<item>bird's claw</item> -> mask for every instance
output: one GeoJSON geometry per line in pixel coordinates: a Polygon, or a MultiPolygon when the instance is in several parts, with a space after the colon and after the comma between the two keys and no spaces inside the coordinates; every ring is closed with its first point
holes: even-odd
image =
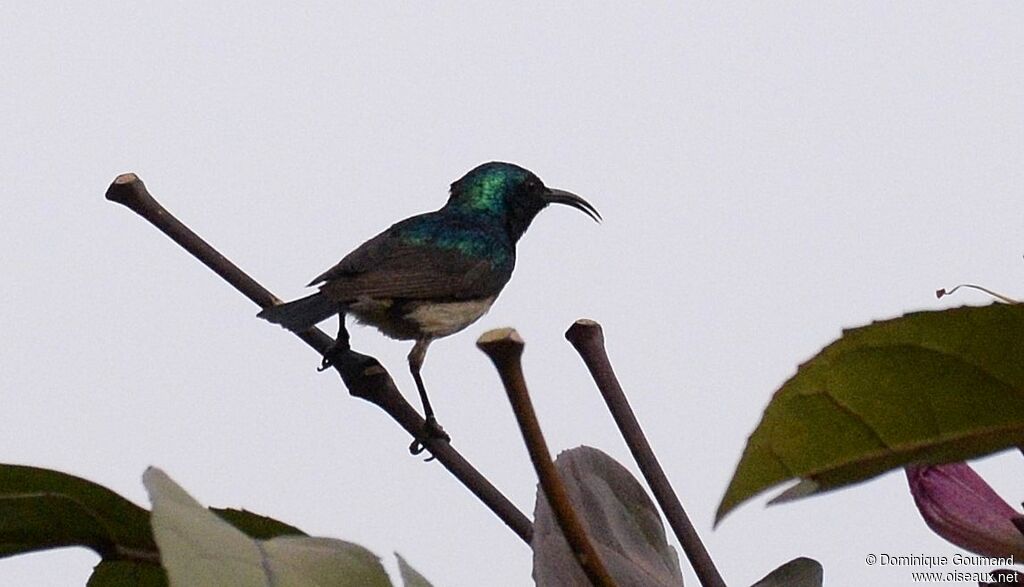
{"type": "Polygon", "coordinates": [[[334,345],[327,350],[324,354],[320,365],[317,369],[318,372],[322,372],[333,367],[341,356],[345,353],[350,351],[350,349],[347,345],[343,346],[334,345]]]}
{"type": "MultiPolygon", "coordinates": [[[[412,455],[418,455],[422,453],[427,449],[426,442],[432,440],[436,440],[446,442],[450,442],[450,437],[436,420],[433,415],[427,416],[425,424],[421,433],[422,436],[414,440],[409,446],[409,450],[412,455]]],[[[436,457],[432,456],[425,460],[429,462],[436,457]]]]}

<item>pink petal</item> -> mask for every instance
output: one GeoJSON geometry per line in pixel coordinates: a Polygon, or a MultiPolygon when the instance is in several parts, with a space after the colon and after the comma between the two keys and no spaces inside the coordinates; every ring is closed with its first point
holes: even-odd
{"type": "Polygon", "coordinates": [[[1012,557],[1016,560],[1024,560],[1024,535],[1014,524],[1013,519],[1022,515],[1005,502],[968,464],[960,462],[934,466],[926,465],[907,466],[905,470],[912,495],[919,510],[927,525],[941,537],[962,548],[983,556],[1004,558],[1012,557]]]}

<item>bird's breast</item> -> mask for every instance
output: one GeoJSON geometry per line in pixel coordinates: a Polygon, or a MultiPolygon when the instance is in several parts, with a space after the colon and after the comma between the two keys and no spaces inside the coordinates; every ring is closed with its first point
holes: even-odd
{"type": "Polygon", "coordinates": [[[447,336],[462,330],[476,321],[487,312],[495,300],[496,295],[481,299],[438,303],[432,302],[424,302],[414,305],[407,314],[407,318],[419,325],[421,331],[430,337],[437,338],[447,336]]]}
{"type": "Polygon", "coordinates": [[[476,321],[487,312],[496,299],[497,295],[479,299],[441,302],[412,300],[400,301],[368,299],[362,299],[350,305],[348,309],[359,322],[376,327],[385,335],[400,340],[409,340],[427,337],[432,338],[439,338],[451,335],[464,329],[476,321]]]}

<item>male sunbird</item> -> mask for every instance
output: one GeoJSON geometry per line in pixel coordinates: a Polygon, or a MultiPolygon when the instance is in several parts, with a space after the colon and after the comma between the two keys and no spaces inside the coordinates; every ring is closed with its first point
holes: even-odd
{"type": "MultiPolygon", "coordinates": [[[[516,254],[515,245],[536,215],[550,203],[564,204],[579,209],[598,222],[601,216],[585,199],[569,192],[546,187],[534,173],[511,163],[491,162],[476,167],[451,185],[447,203],[437,211],[417,215],[400,221],[355,249],[331,268],[314,279],[307,286],[320,285],[318,293],[262,310],[257,316],[299,333],[334,315],[339,313],[339,334],[332,349],[325,355],[322,367],[329,367],[333,358],[350,349],[344,316],[351,313],[360,323],[374,326],[391,339],[416,341],[407,359],[420,396],[429,434],[446,438],[436,421],[420,373],[430,342],[463,330],[486,313],[512,275],[516,254]]],[[[414,441],[414,453],[423,447],[414,441]]]]}

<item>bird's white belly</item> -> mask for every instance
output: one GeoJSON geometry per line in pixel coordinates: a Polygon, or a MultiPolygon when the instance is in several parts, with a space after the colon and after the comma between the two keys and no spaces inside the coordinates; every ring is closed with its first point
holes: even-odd
{"type": "Polygon", "coordinates": [[[455,333],[467,327],[484,315],[489,309],[497,296],[493,296],[479,300],[454,302],[422,304],[416,307],[406,315],[407,319],[419,324],[423,333],[433,338],[444,337],[455,333]]]}

